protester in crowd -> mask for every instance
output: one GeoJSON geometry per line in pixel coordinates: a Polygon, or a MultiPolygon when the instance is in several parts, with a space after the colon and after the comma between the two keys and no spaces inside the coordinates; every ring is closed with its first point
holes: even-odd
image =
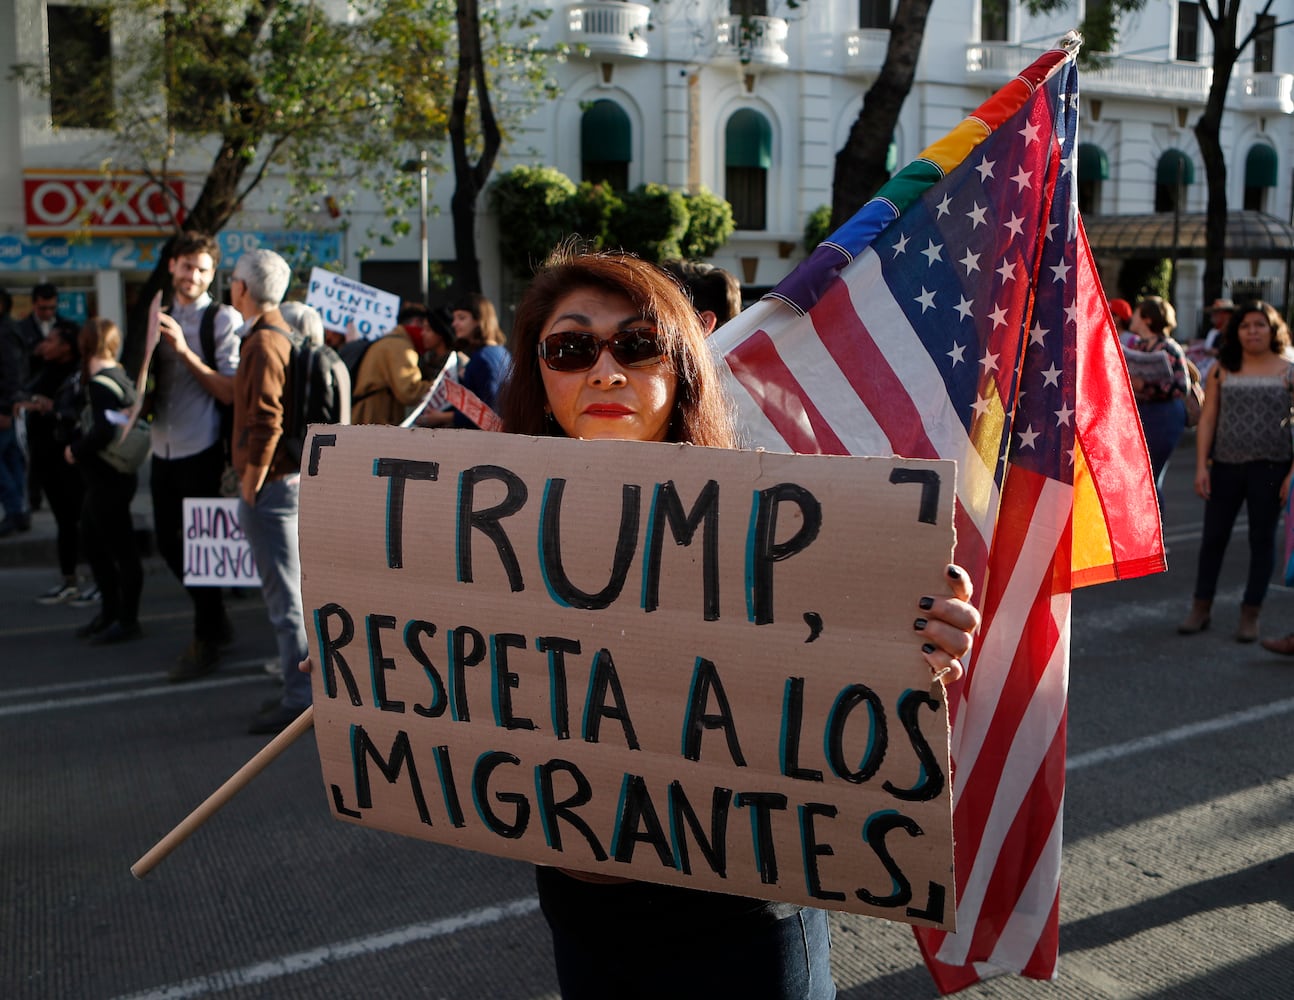
{"type": "Polygon", "coordinates": [[[736,277],[724,269],[705,262],[670,260],[661,265],[664,270],[676,279],[688,294],[700,316],[704,330],[707,336],[740,313],[742,305],[740,284],[736,277]]]}
{"type": "MultiPolygon", "coordinates": [[[[420,358],[420,365],[424,382],[431,387],[452,359],[453,367],[444,377],[458,379],[466,367],[468,360],[467,355],[455,349],[456,338],[454,334],[451,317],[447,310],[435,309],[428,312],[428,326],[424,333],[424,350],[420,358]]],[[[429,427],[451,426],[456,412],[451,408],[442,409],[429,405],[417,416],[416,426],[429,427]]]]}
{"type": "Polygon", "coordinates": [[[1227,329],[1235,310],[1235,303],[1230,299],[1219,298],[1214,301],[1209,309],[1210,323],[1199,336],[1191,340],[1186,346],[1187,357],[1196,365],[1203,378],[1215,362],[1221,338],[1227,329]]]}
{"type": "MultiPolygon", "coordinates": [[[[32,307],[28,315],[15,324],[20,346],[19,385],[27,392],[33,383],[41,382],[41,372],[44,360],[38,348],[51,334],[56,321],[73,322],[58,315],[58,290],[53,284],[41,283],[33,287],[31,294],[32,307]]],[[[41,507],[42,489],[41,478],[46,468],[53,467],[47,463],[32,465],[30,438],[34,422],[37,436],[43,433],[39,418],[27,422],[29,444],[26,488],[29,510],[37,510],[41,507]]]]}
{"type": "MultiPolygon", "coordinates": [[[[672,280],[652,265],[623,254],[574,255],[559,253],[536,275],[518,308],[514,333],[517,363],[502,396],[501,415],[508,431],[538,435],[684,442],[717,447],[734,447],[735,433],[697,313],[672,280]]],[[[559,983],[566,1000],[622,996],[716,997],[741,996],[814,1000],[836,995],[828,961],[829,937],[826,913],[785,904],[540,868],[537,875],[541,905],[552,930],[559,983]]],[[[948,574],[955,596],[923,600],[918,641],[932,671],[958,676],[979,616],[967,602],[971,588],[965,574],[953,567],[948,574]]]]}
{"type": "Polygon", "coordinates": [[[397,317],[398,325],[386,334],[368,345],[358,365],[353,393],[352,423],[398,425],[404,421],[411,407],[420,401],[429,387],[423,376],[420,358],[434,336],[431,331],[428,310],[420,304],[408,304],[401,309],[397,317]]]}
{"type": "Polygon", "coordinates": [[[49,336],[34,349],[41,362],[38,376],[28,387],[25,400],[14,405],[26,413],[27,427],[35,429],[35,437],[28,436],[32,462],[40,469],[43,491],[55,520],[59,582],[36,596],[37,602],[45,605],[68,604],[78,607],[90,607],[99,598],[98,590],[93,585],[78,591],[77,569],[82,530],[81,523],[85,485],[81,472],[64,461],[64,449],[73,440],[81,406],[79,395],[81,383],[80,329],[72,321],[56,320],[49,336]]]}
{"type": "Polygon", "coordinates": [[[1108,300],[1108,305],[1115,322],[1121,344],[1126,347],[1133,346],[1138,338],[1130,329],[1133,312],[1133,308],[1127,300],[1120,298],[1108,300]]]}
{"type": "MultiPolygon", "coordinates": [[[[229,461],[229,408],[233,399],[233,377],[238,365],[240,316],[231,308],[214,301],[208,292],[221,256],[218,241],[206,233],[187,231],[174,238],[168,261],[174,295],[170,309],[160,316],[160,337],[152,362],[152,454],[150,484],[157,548],[172,573],[182,584],[184,579],[184,538],[183,507],[185,499],[222,496],[222,477],[229,461]]],[[[232,625],[224,607],[223,588],[214,586],[185,587],[194,611],[192,638],[167,675],[171,682],[185,682],[207,675],[217,667],[221,647],[233,641],[232,625]]]]}
{"type": "Polygon", "coordinates": [[[290,267],[282,257],[269,250],[253,250],[238,258],[229,287],[233,306],[245,320],[245,336],[234,384],[233,465],[239,481],[239,519],[251,547],[260,574],[267,613],[276,636],[284,686],[281,696],[267,701],[249,723],[248,731],[254,734],[279,733],[311,704],[310,680],[296,669],[307,650],[300,587],[300,566],[297,529],[300,478],[298,462],[281,447],[284,428],[291,341],[279,305],[291,279],[290,267]]]}
{"type": "Polygon", "coordinates": [[[122,414],[136,403],[135,384],[116,359],[121,346],[120,331],[114,322],[103,318],[90,319],[79,332],[82,401],[90,414],[90,421],[83,421],[83,432],[64,451],[65,461],[79,468],[86,490],[82,514],[82,540],[101,598],[100,612],[75,633],[96,645],[117,643],[137,639],[143,634],[137,617],[144,578],[129,505],[137,489],[137,474],[118,471],[106,462],[100,452],[119,436],[123,428],[109,418],[108,413],[122,414]]]}
{"type": "MultiPolygon", "coordinates": [[[[491,302],[483,295],[472,293],[461,298],[453,307],[452,324],[457,340],[456,346],[468,354],[470,359],[460,380],[463,386],[471,391],[490,409],[496,409],[498,394],[510,368],[511,358],[505,345],[506,338],[498,322],[496,310],[491,302]]],[[[455,413],[453,426],[466,428],[474,426],[465,416],[455,413]]]]}
{"type": "Polygon", "coordinates": [[[1204,522],[1192,609],[1177,631],[1191,635],[1208,627],[1219,573],[1234,523],[1243,503],[1248,511],[1249,567],[1236,639],[1245,643],[1257,639],[1259,615],[1275,562],[1275,537],[1280,511],[1288,495],[1294,458],[1290,429],[1291,401],[1294,396],[1294,365],[1283,356],[1290,343],[1290,332],[1276,309],[1259,300],[1239,307],[1222,339],[1217,362],[1205,382],[1205,399],[1196,433],[1195,491],[1205,500],[1204,522]]]}
{"type": "Polygon", "coordinates": [[[0,537],[30,530],[30,521],[26,493],[26,457],[19,442],[14,405],[22,396],[25,368],[25,349],[17,324],[11,319],[12,297],[5,289],[0,289],[0,515],[0,537]]]}
{"type": "Polygon", "coordinates": [[[1186,413],[1184,400],[1189,384],[1184,352],[1172,336],[1176,323],[1176,314],[1171,304],[1156,295],[1139,301],[1129,327],[1138,340],[1126,350],[1134,352],[1161,353],[1168,359],[1162,378],[1147,380],[1132,374],[1131,379],[1154,476],[1161,514],[1163,507],[1162,487],[1168,462],[1185,428],[1186,413]]]}

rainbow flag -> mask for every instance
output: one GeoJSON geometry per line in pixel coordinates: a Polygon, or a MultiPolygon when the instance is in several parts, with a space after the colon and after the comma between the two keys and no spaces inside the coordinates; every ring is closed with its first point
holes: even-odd
{"type": "Polygon", "coordinates": [[[1075,202],[1078,76],[1070,49],[1049,51],[902,171],[768,296],[712,336],[751,445],[797,452],[957,459],[957,561],[971,572],[984,622],[964,679],[950,687],[958,931],[917,930],[918,941],[941,992],[952,992],[998,971],[1052,979],[1056,968],[1071,588],[1165,570],[1162,534],[1147,453],[1120,348],[1075,202]]]}

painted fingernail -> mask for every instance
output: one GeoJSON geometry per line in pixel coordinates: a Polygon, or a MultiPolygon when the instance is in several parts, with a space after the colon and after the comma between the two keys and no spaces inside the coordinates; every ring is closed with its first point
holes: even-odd
{"type": "Polygon", "coordinates": [[[947,574],[950,579],[960,579],[962,575],[961,569],[953,564],[948,565],[947,574]]]}
{"type": "Polygon", "coordinates": [[[914,630],[919,631],[924,630],[929,621],[925,618],[916,618],[913,624],[914,630]]]}
{"type": "Polygon", "coordinates": [[[934,602],[934,598],[929,596],[923,596],[919,602],[919,607],[923,610],[930,610],[933,606],[934,602]]]}
{"type": "Polygon", "coordinates": [[[932,643],[926,643],[921,646],[921,651],[926,654],[931,654],[935,652],[937,647],[932,643]]]}

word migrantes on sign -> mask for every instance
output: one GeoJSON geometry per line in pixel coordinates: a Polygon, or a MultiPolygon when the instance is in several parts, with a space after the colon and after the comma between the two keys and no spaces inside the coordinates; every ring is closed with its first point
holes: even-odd
{"type": "Polygon", "coordinates": [[[368,427],[315,427],[304,455],[300,516],[303,595],[314,663],[314,722],[325,784],[335,817],[369,826],[545,865],[845,910],[948,928],[954,919],[948,720],[944,692],[921,655],[913,624],[921,595],[947,592],[943,570],[951,555],[955,463],[717,450],[683,445],[491,435],[485,452],[480,432],[368,427]]]}

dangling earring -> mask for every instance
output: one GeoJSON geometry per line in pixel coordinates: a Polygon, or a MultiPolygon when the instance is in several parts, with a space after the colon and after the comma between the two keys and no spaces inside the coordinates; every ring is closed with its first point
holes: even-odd
{"type": "Polygon", "coordinates": [[[559,424],[551,411],[545,412],[545,422],[546,430],[549,436],[565,436],[559,424]]]}

